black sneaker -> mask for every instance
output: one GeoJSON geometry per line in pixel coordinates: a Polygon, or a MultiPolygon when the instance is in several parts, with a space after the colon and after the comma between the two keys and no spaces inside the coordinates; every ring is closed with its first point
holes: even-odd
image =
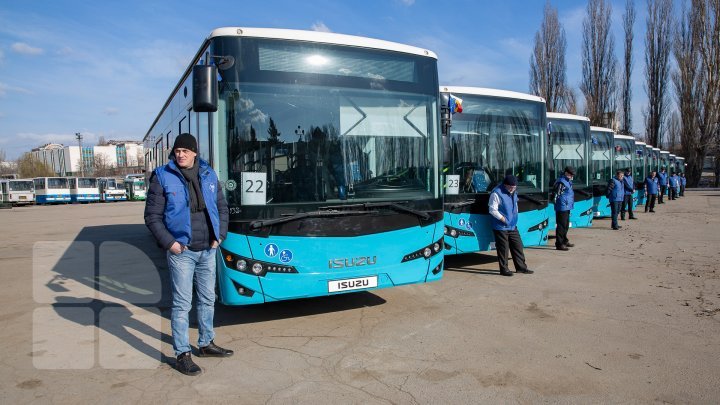
{"type": "Polygon", "coordinates": [[[566,243],[565,246],[568,247],[573,247],[576,246],[572,243],[566,243]]]}
{"type": "Polygon", "coordinates": [[[629,218],[631,220],[637,220],[638,218],[634,216],[629,218]]]}
{"type": "Polygon", "coordinates": [[[190,352],[185,352],[177,357],[176,365],[176,369],[180,372],[186,375],[191,376],[196,376],[202,372],[201,368],[196,364],[192,360],[190,352]]]}
{"type": "Polygon", "coordinates": [[[500,271],[500,275],[505,276],[509,276],[507,277],[513,276],[513,273],[509,271],[500,271]]]}
{"type": "Polygon", "coordinates": [[[556,250],[567,251],[569,250],[568,247],[563,245],[564,246],[556,246],[556,250]]]}
{"type": "Polygon", "coordinates": [[[231,350],[222,348],[214,344],[214,341],[211,341],[207,346],[198,348],[198,357],[230,357],[235,353],[231,350]]]}
{"type": "Polygon", "coordinates": [[[528,269],[524,269],[526,270],[518,270],[515,272],[526,274],[533,274],[534,272],[535,271],[528,269]]]}

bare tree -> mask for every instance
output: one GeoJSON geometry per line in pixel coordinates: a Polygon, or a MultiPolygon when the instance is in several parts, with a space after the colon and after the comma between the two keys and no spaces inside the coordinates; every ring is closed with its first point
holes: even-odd
{"type": "Polygon", "coordinates": [[[93,175],[96,177],[107,177],[116,175],[116,169],[112,163],[105,154],[100,153],[93,156],[93,175]]]}
{"type": "Polygon", "coordinates": [[[621,85],[621,89],[620,102],[621,106],[620,117],[620,133],[625,134],[631,134],[632,128],[631,103],[632,96],[631,81],[631,77],[633,61],[632,53],[634,36],[633,29],[636,17],[634,0],[627,0],[623,17],[623,25],[625,37],[624,46],[624,56],[623,75],[621,85]]]}
{"type": "Polygon", "coordinates": [[[586,15],[583,21],[582,64],[582,77],[580,89],[585,99],[585,114],[590,120],[591,125],[601,126],[605,124],[604,119],[608,113],[615,113],[616,71],[617,60],[614,54],[614,37],[611,32],[611,20],[612,6],[604,0],[588,0],[586,15]]]}
{"type": "Polygon", "coordinates": [[[566,64],[565,59],[567,44],[565,32],[559,21],[557,9],[552,7],[549,1],[545,5],[543,21],[540,28],[535,35],[534,51],[530,58],[530,92],[544,98],[546,102],[547,111],[556,112],[567,112],[569,107],[568,100],[569,88],[566,81],[566,64]]]}
{"type": "Polygon", "coordinates": [[[646,80],[645,89],[648,96],[648,105],[643,112],[646,129],[646,141],[658,148],[662,148],[662,133],[665,127],[669,107],[668,82],[670,71],[670,55],[672,44],[672,0],[647,0],[647,7],[645,63],[645,76],[646,80]]]}
{"type": "Polygon", "coordinates": [[[32,153],[26,152],[18,160],[18,173],[20,178],[28,178],[41,177],[56,176],[52,169],[42,161],[36,158],[32,153]]]}
{"type": "Polygon", "coordinates": [[[692,0],[690,10],[683,9],[681,19],[677,26],[677,32],[674,44],[674,53],[678,69],[672,74],[680,111],[681,125],[680,139],[682,148],[682,155],[686,158],[688,186],[697,186],[702,175],[704,160],[710,150],[717,149],[720,138],[720,22],[718,18],[720,11],[720,0],[692,0]]]}
{"type": "Polygon", "coordinates": [[[667,124],[667,139],[666,150],[671,151],[672,154],[678,152],[681,127],[680,118],[678,111],[673,111],[669,116],[667,124]]]}
{"type": "Polygon", "coordinates": [[[98,139],[97,144],[99,146],[104,146],[108,145],[108,143],[103,135],[100,135],[98,139]]]}

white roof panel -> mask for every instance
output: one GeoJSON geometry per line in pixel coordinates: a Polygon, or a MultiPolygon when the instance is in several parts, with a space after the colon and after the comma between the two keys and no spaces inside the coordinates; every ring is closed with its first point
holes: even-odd
{"type": "Polygon", "coordinates": [[[638,145],[647,146],[647,144],[646,143],[641,141],[635,140],[635,144],[638,145]]]}
{"type": "Polygon", "coordinates": [[[608,128],[602,127],[590,126],[591,131],[602,132],[607,132],[615,134],[613,130],[608,128]]]}
{"type": "Polygon", "coordinates": [[[291,40],[360,47],[393,51],[429,57],[437,59],[437,55],[432,51],[408,45],[382,40],[342,34],[312,31],[285,29],[261,28],[237,27],[224,27],[215,29],[210,34],[208,39],[224,36],[248,37],[291,40]]]}
{"type": "Polygon", "coordinates": [[[617,134],[613,136],[615,137],[613,138],[618,139],[628,139],[635,140],[635,138],[631,136],[625,135],[621,135],[617,134]]]}
{"type": "Polygon", "coordinates": [[[550,119],[552,118],[557,119],[566,119],[571,120],[586,121],[590,122],[588,117],[570,114],[553,112],[548,112],[547,114],[547,118],[550,119]]]}
{"type": "Polygon", "coordinates": [[[444,92],[484,96],[497,97],[513,99],[516,99],[546,103],[544,98],[529,94],[511,91],[495,89],[475,87],[455,86],[441,86],[439,91],[444,92]]]}

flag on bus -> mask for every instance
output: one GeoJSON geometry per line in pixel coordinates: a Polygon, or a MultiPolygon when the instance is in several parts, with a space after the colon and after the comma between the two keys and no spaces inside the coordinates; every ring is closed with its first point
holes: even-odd
{"type": "Polygon", "coordinates": [[[448,106],[451,113],[451,114],[458,113],[462,113],[463,109],[462,108],[462,104],[463,100],[458,97],[454,96],[451,94],[449,95],[448,106]]]}

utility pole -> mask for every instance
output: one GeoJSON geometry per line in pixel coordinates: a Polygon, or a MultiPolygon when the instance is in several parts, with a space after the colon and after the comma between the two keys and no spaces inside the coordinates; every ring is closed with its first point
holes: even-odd
{"type": "Polygon", "coordinates": [[[81,177],[84,177],[84,166],[85,164],[83,150],[82,145],[82,141],[83,137],[81,133],[77,132],[75,135],[77,140],[78,140],[80,155],[80,161],[81,177]]]}

